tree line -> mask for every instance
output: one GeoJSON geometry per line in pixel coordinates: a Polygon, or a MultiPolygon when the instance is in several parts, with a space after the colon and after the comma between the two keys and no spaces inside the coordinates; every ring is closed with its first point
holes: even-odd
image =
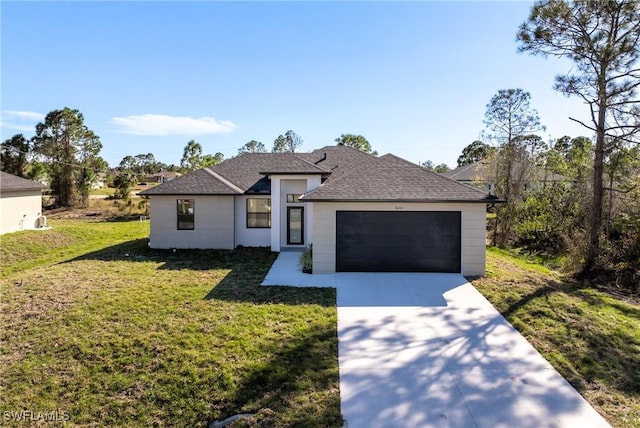
{"type": "MultiPolygon", "coordinates": [[[[640,102],[637,92],[640,86],[640,3],[636,0],[576,1],[551,0],[535,3],[528,17],[518,29],[516,37],[519,52],[546,57],[565,58],[573,64],[570,71],[555,78],[554,89],[569,97],[577,97],[583,101],[590,118],[587,122],[569,118],[583,126],[589,137],[569,136],[546,142],[539,135],[544,129],[529,93],[520,88],[499,90],[488,103],[484,121],[486,142],[476,141],[466,147],[458,159],[459,165],[484,159],[487,173],[494,177],[494,191],[504,202],[495,206],[495,218],[492,222],[492,238],[497,246],[514,246],[552,254],[571,252],[576,265],[585,277],[603,269],[626,270],[639,284],[640,246],[640,155],[638,147],[640,131],[640,102]]],[[[35,136],[29,140],[18,134],[2,144],[2,170],[34,177],[46,170],[51,178],[51,187],[59,205],[86,204],[89,184],[97,171],[106,168],[106,163],[99,155],[102,145],[97,135],[85,126],[81,112],[66,108],[49,113],[36,127],[35,136]]],[[[185,147],[180,166],[166,166],[183,172],[223,161],[223,154],[206,155],[196,141],[190,141],[185,147]]],[[[139,173],[164,168],[150,154],[124,158],[117,170],[139,173]]],[[[274,140],[271,152],[294,152],[302,146],[302,138],[289,129],[274,140]]],[[[375,154],[365,137],[343,133],[335,142],[375,154]]],[[[237,150],[239,154],[267,152],[264,143],[252,139],[237,150]]],[[[422,166],[441,172],[449,167],[426,161],[422,166]]]]}
{"type": "MultiPolygon", "coordinates": [[[[213,154],[203,153],[202,145],[193,139],[185,145],[179,165],[169,165],[157,160],[153,153],[126,155],[115,168],[110,168],[108,164],[100,155],[102,144],[99,137],[84,124],[84,116],[80,111],[67,107],[49,112],[43,121],[35,126],[35,135],[28,140],[23,134],[17,134],[2,143],[0,154],[0,170],[22,177],[48,182],[57,207],[87,206],[90,193],[100,174],[104,174],[110,187],[115,188],[114,198],[128,200],[133,186],[146,181],[150,177],[156,179],[169,172],[185,173],[198,169],[212,166],[224,161],[224,154],[220,152],[213,154]]],[[[296,152],[302,145],[303,139],[291,129],[275,138],[271,152],[296,152]]],[[[376,155],[368,141],[361,135],[343,134],[334,141],[339,145],[349,146],[376,155]]],[[[259,153],[267,151],[264,144],[255,140],[251,140],[238,149],[238,154],[247,153],[259,153]]]]}

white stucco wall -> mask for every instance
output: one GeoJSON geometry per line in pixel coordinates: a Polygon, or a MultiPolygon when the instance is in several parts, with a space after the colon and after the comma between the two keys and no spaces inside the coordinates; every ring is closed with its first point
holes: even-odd
{"type": "Polygon", "coordinates": [[[304,230],[303,234],[304,246],[308,245],[308,233],[309,223],[307,219],[307,207],[303,202],[295,203],[287,203],[287,195],[292,194],[303,195],[307,190],[307,179],[281,179],[280,182],[280,214],[280,247],[301,247],[301,245],[287,245],[287,207],[300,207],[304,208],[304,230]]]}
{"type": "Polygon", "coordinates": [[[213,249],[235,249],[235,233],[234,195],[176,196],[155,195],[150,197],[150,209],[151,221],[150,244],[151,248],[184,248],[213,249]],[[194,230],[177,230],[177,203],[177,199],[194,199],[194,230]]]}
{"type": "Polygon", "coordinates": [[[254,195],[246,196],[235,196],[235,210],[236,246],[259,247],[266,247],[270,246],[271,240],[270,236],[271,232],[271,228],[246,228],[247,220],[246,216],[247,198],[262,198],[271,199],[270,195],[263,196],[259,195],[254,195]]]}
{"type": "Polygon", "coordinates": [[[315,202],[313,206],[313,273],[334,273],[336,266],[336,211],[460,211],[462,220],[462,274],[470,276],[481,276],[485,274],[486,256],[486,205],[482,203],[372,203],[368,202],[358,203],[347,202],[343,203],[327,203],[315,202]]]}
{"type": "MultiPolygon", "coordinates": [[[[281,247],[287,247],[286,240],[286,221],[287,211],[286,194],[291,193],[303,194],[320,186],[321,182],[321,175],[270,175],[271,185],[272,211],[271,246],[271,250],[277,252],[281,251],[281,247]],[[277,204],[273,201],[281,201],[277,204]]],[[[313,204],[309,203],[303,203],[305,230],[304,235],[305,247],[313,242],[313,204]]],[[[302,247],[298,245],[290,247],[302,247]]]]}
{"type": "Polygon", "coordinates": [[[37,228],[37,219],[41,216],[42,210],[42,199],[41,190],[31,190],[29,191],[3,192],[0,196],[0,234],[32,229],[37,228]]]}

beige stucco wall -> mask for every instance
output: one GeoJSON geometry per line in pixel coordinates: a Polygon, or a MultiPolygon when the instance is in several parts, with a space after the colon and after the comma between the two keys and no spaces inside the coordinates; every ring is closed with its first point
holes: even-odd
{"type": "Polygon", "coordinates": [[[313,273],[335,273],[336,241],[336,211],[460,211],[462,220],[462,274],[470,276],[480,276],[485,274],[486,254],[486,205],[482,203],[372,203],[368,202],[358,203],[351,202],[339,203],[323,203],[315,202],[313,206],[313,216],[314,220],[313,229],[313,273]]]}
{"type": "Polygon", "coordinates": [[[150,197],[150,209],[151,221],[150,244],[151,248],[187,248],[210,249],[235,249],[234,224],[234,195],[216,196],[209,195],[203,196],[169,196],[159,195],[150,197]],[[194,207],[195,225],[193,230],[177,230],[177,203],[177,199],[195,199],[194,207]]]}
{"type": "Polygon", "coordinates": [[[42,212],[42,198],[40,190],[30,190],[32,191],[4,192],[0,195],[0,234],[1,234],[37,228],[37,220],[40,216],[42,212]]]}

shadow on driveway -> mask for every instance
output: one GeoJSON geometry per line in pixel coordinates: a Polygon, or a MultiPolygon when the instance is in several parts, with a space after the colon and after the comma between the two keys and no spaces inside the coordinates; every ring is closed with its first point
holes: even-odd
{"type": "Polygon", "coordinates": [[[609,425],[497,311],[461,275],[419,274],[355,274],[337,278],[339,357],[342,413],[350,428],[365,427],[409,427],[422,426],[483,427],[605,427],[609,425]]]}

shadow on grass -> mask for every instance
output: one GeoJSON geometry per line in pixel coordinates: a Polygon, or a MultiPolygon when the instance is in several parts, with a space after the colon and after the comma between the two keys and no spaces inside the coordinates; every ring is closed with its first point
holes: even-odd
{"type": "Polygon", "coordinates": [[[133,263],[148,262],[159,263],[158,270],[172,270],[185,272],[194,271],[221,270],[228,271],[224,278],[218,283],[204,296],[204,300],[220,300],[233,302],[298,304],[315,304],[327,307],[335,306],[335,289],[325,289],[285,287],[261,287],[260,285],[278,255],[266,248],[255,248],[241,247],[234,250],[161,250],[148,248],[148,239],[144,238],[121,243],[79,256],[63,263],[82,260],[115,261],[124,261],[133,263]]]}
{"type": "Polygon", "coordinates": [[[600,312],[609,309],[614,311],[613,317],[640,318],[640,310],[612,299],[589,292],[590,288],[574,282],[550,281],[546,284],[512,302],[502,313],[510,321],[518,317],[517,312],[522,310],[534,317],[545,318],[565,327],[562,334],[566,336],[554,338],[566,357],[558,368],[576,389],[583,391],[588,388],[585,382],[589,384],[598,382],[626,395],[640,395],[640,352],[640,339],[633,328],[617,328],[620,323],[627,323],[624,319],[616,320],[613,327],[606,325],[595,316],[600,312]],[[588,306],[582,308],[570,301],[561,298],[553,299],[558,292],[583,302],[588,306]],[[585,343],[584,347],[573,346],[574,341],[585,343]]]}
{"type": "Polygon", "coordinates": [[[213,404],[218,413],[226,417],[240,413],[252,413],[257,415],[254,422],[239,421],[232,426],[256,426],[255,422],[264,427],[281,426],[320,427],[334,426],[338,427],[344,425],[340,409],[338,364],[337,333],[335,324],[326,325],[321,328],[309,328],[301,331],[294,337],[282,342],[271,342],[268,354],[270,358],[263,361],[257,361],[245,368],[246,372],[241,376],[242,380],[236,385],[232,398],[213,404]]]}

